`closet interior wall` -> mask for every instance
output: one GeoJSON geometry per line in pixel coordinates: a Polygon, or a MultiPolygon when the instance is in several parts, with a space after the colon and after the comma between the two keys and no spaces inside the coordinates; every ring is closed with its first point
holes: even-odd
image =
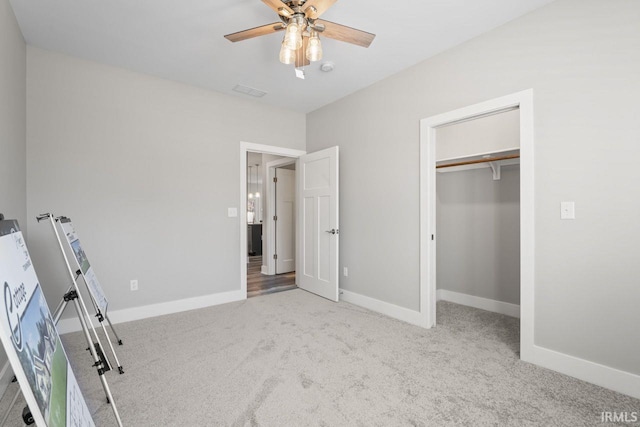
{"type": "Polygon", "coordinates": [[[436,211],[438,240],[436,256],[437,288],[487,299],[520,305],[520,210],[519,195],[520,176],[519,165],[502,166],[500,181],[493,181],[491,169],[486,168],[436,174],[437,202],[436,211]]]}
{"type": "MultiPolygon", "coordinates": [[[[469,166],[436,169],[436,226],[437,234],[436,275],[437,289],[516,305],[520,305],[520,173],[518,159],[501,162],[500,179],[494,181],[494,174],[488,163],[474,164],[469,166]]],[[[436,148],[438,165],[451,163],[467,159],[477,159],[487,154],[496,157],[519,152],[519,111],[515,110],[437,129],[436,148]]]]}

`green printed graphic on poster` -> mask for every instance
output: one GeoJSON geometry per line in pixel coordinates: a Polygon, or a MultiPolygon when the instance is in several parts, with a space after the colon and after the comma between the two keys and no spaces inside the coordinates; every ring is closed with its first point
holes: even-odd
{"type": "Polygon", "coordinates": [[[67,241],[73,253],[77,266],[80,270],[92,296],[102,314],[106,316],[108,304],[105,294],[82,247],[79,239],[72,223],[69,218],[62,218],[60,222],[63,231],[67,241]]]}
{"type": "Polygon", "coordinates": [[[71,426],[78,427],[91,427],[95,426],[69,363],[31,261],[24,239],[16,221],[0,221],[0,283],[3,287],[2,294],[2,305],[4,313],[0,317],[0,337],[8,357],[36,423],[40,426],[61,427],[71,426]]]}

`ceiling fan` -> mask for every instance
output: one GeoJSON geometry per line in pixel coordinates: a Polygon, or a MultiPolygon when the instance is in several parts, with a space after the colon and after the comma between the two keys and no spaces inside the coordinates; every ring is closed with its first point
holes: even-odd
{"type": "Polygon", "coordinates": [[[304,73],[299,68],[322,59],[322,48],[319,35],[364,47],[368,47],[376,36],[374,34],[324,20],[318,18],[338,0],[261,0],[279,15],[281,21],[223,36],[232,42],[236,42],[285,30],[284,38],[282,42],[279,59],[284,64],[295,64],[298,77],[304,78],[304,73]]]}

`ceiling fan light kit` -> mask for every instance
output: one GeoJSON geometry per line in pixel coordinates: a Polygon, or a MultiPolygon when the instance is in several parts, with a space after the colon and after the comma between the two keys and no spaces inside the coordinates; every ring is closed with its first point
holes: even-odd
{"type": "Polygon", "coordinates": [[[280,62],[284,64],[290,64],[294,63],[296,58],[296,54],[294,50],[289,49],[284,42],[283,42],[281,46],[279,57],[280,62]]]}
{"type": "Polygon", "coordinates": [[[322,46],[318,34],[315,30],[311,30],[307,49],[306,54],[307,59],[312,62],[318,61],[322,59],[322,53],[323,55],[322,46]]]}
{"type": "Polygon", "coordinates": [[[285,34],[280,48],[279,59],[283,64],[295,64],[296,74],[299,78],[304,78],[304,72],[302,68],[311,62],[320,61],[323,55],[322,45],[320,39],[320,35],[364,47],[369,47],[376,35],[328,21],[318,20],[320,16],[338,0],[261,0],[279,15],[281,21],[223,36],[232,42],[236,42],[285,30],[285,34]]]}
{"type": "Polygon", "coordinates": [[[302,19],[298,16],[294,16],[287,25],[285,34],[283,42],[288,49],[295,51],[301,48],[303,43],[302,38],[302,33],[304,29],[304,24],[302,23],[302,19]]]}

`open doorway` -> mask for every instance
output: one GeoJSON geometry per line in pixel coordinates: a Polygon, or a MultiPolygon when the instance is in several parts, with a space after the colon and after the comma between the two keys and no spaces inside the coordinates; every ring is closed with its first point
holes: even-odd
{"type": "Polygon", "coordinates": [[[295,211],[296,207],[295,194],[296,172],[295,167],[296,159],[288,157],[256,152],[246,152],[246,174],[247,259],[247,271],[246,279],[247,297],[269,294],[297,288],[295,274],[295,257],[296,253],[295,242],[295,211]]]}
{"type": "MultiPolygon", "coordinates": [[[[256,233],[256,237],[251,236],[251,249],[259,247],[264,252],[261,242],[258,246],[258,241],[262,241],[263,236],[268,233],[268,224],[264,222],[264,217],[267,213],[260,204],[257,209],[261,211],[261,217],[256,217],[255,213],[250,217],[249,212],[249,195],[253,189],[255,199],[255,184],[261,180],[264,185],[267,181],[265,167],[260,167],[260,170],[250,171],[250,162],[253,170],[257,157],[262,161],[262,155],[270,155],[275,157],[266,157],[266,162],[285,157],[290,158],[294,161],[306,153],[305,151],[245,142],[240,142],[240,207],[239,211],[240,259],[240,286],[241,292],[247,295],[248,291],[247,285],[249,273],[262,277],[263,265],[262,259],[254,259],[250,269],[250,235],[254,231],[250,228],[249,219],[253,219],[253,223],[262,219],[262,225],[256,233]],[[250,172],[254,172],[254,178],[250,177],[250,172]],[[249,154],[256,155],[249,158],[249,154]],[[255,178],[256,171],[259,178],[255,178]],[[250,187],[249,183],[253,183],[253,187],[250,187]],[[260,229],[265,226],[265,230],[260,229]]],[[[266,197],[266,188],[259,185],[260,198],[266,197]]],[[[252,210],[256,210],[256,205],[252,210]]]]}
{"type": "MultiPolygon", "coordinates": [[[[295,177],[295,255],[296,285],[302,289],[333,301],[339,301],[339,280],[338,269],[339,247],[339,149],[336,145],[311,153],[292,149],[240,142],[240,219],[239,224],[240,234],[240,292],[247,293],[248,238],[248,174],[247,153],[258,153],[293,158],[296,164],[295,177]]],[[[234,209],[229,209],[229,216],[233,215],[234,209]]]]}

